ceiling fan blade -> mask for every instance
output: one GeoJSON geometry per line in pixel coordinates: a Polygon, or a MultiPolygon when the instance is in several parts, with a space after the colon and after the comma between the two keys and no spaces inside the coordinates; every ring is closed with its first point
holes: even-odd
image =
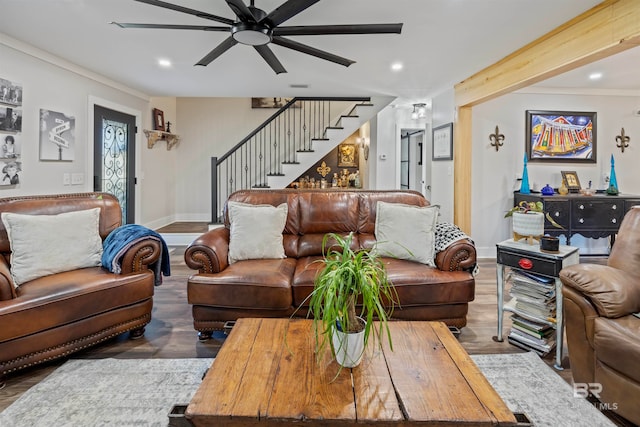
{"type": "Polygon", "coordinates": [[[307,54],[348,67],[348,66],[356,62],[351,60],[329,53],[295,41],[278,36],[273,36],[272,43],[307,54]]]}
{"type": "Polygon", "coordinates": [[[343,25],[328,25],[306,26],[298,26],[278,27],[273,30],[273,35],[284,36],[311,35],[326,35],[349,34],[389,34],[391,33],[400,34],[402,29],[403,23],[396,24],[365,24],[343,25]]]}
{"type": "Polygon", "coordinates": [[[268,14],[262,21],[266,21],[271,23],[273,27],[277,26],[287,20],[311,6],[320,1],[321,0],[288,0],[268,14]]]}
{"type": "Polygon", "coordinates": [[[288,72],[286,70],[269,47],[266,45],[260,45],[258,46],[253,46],[256,50],[269,65],[273,69],[276,74],[284,73],[288,72]]]}
{"type": "Polygon", "coordinates": [[[257,22],[252,12],[242,0],[225,0],[229,6],[237,16],[240,21],[245,22],[257,22]]]}
{"type": "Polygon", "coordinates": [[[221,43],[200,60],[196,65],[206,66],[233,46],[238,43],[230,36],[221,43]]]}
{"type": "Polygon", "coordinates": [[[176,29],[191,30],[214,31],[229,31],[230,27],[214,26],[186,25],[164,24],[152,24],[130,23],[126,23],[110,22],[110,24],[114,24],[122,28],[131,28],[154,29],[176,29]]]}
{"type": "Polygon", "coordinates": [[[235,22],[230,19],[214,15],[200,11],[188,8],[158,0],[134,0],[139,2],[172,10],[185,13],[226,24],[231,25],[235,22]]]}

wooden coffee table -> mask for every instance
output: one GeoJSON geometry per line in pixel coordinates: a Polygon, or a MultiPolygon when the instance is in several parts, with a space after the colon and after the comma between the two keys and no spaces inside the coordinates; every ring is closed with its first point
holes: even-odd
{"type": "Polygon", "coordinates": [[[184,416],[196,426],[276,426],[302,422],[311,426],[332,426],[358,423],[358,426],[405,425],[435,426],[452,425],[486,426],[493,425],[515,426],[516,419],[445,325],[440,322],[390,322],[394,351],[390,351],[387,345],[381,350],[371,345],[361,364],[354,369],[340,368],[329,356],[330,349],[320,363],[315,359],[312,320],[266,319],[241,319],[236,323],[199,388],[187,408],[184,416]]]}

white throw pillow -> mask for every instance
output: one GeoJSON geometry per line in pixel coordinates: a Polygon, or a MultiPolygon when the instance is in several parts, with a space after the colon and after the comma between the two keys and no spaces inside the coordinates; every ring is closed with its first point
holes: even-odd
{"type": "Polygon", "coordinates": [[[423,207],[397,203],[390,203],[379,201],[376,208],[375,238],[377,242],[373,252],[379,255],[414,261],[435,267],[435,229],[439,212],[439,205],[434,205],[423,207]]]}
{"type": "Polygon", "coordinates": [[[102,247],[102,240],[99,234],[100,207],[92,209],[51,215],[28,215],[4,212],[0,215],[5,226],[11,246],[11,274],[16,288],[24,283],[37,278],[61,272],[101,265],[102,247]]]}
{"type": "Polygon", "coordinates": [[[230,225],[230,238],[228,256],[229,264],[242,260],[255,259],[272,259],[285,258],[282,233],[286,224],[288,205],[284,203],[276,207],[269,205],[254,205],[231,201],[227,203],[230,225]]]}

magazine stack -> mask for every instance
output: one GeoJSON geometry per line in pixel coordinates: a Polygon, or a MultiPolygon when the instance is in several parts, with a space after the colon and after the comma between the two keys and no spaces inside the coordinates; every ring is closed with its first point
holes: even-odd
{"type": "Polygon", "coordinates": [[[512,300],[507,303],[512,313],[512,327],[507,339],[511,344],[528,351],[533,351],[542,356],[547,355],[555,346],[556,299],[554,279],[518,270],[511,270],[507,277],[507,283],[511,284],[510,293],[512,300]]]}

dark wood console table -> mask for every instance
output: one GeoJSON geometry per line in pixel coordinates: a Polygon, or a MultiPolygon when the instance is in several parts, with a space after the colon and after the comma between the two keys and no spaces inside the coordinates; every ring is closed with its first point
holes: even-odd
{"type": "Polygon", "coordinates": [[[514,206],[523,201],[541,201],[544,205],[544,210],[550,214],[565,230],[557,228],[545,220],[545,233],[553,236],[566,235],[568,246],[572,236],[576,233],[588,238],[612,237],[612,244],[616,233],[625,214],[632,206],[640,205],[640,195],[633,195],[623,194],[616,196],[609,196],[605,194],[596,194],[592,196],[587,196],[572,193],[567,195],[556,194],[549,196],[538,194],[522,194],[514,191],[514,206]]]}

